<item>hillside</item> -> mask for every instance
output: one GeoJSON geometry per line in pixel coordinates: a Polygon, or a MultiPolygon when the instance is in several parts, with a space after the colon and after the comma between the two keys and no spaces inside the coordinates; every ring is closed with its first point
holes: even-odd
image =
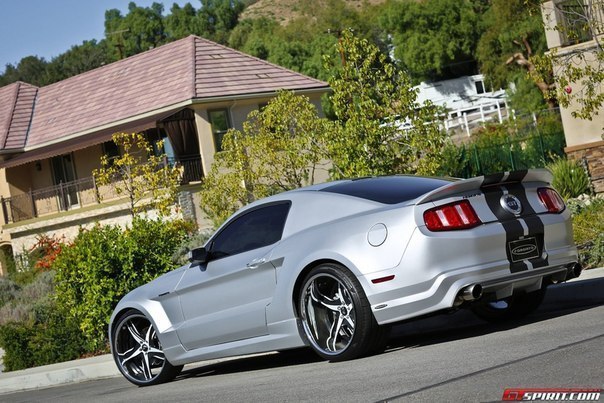
{"type": "MultiPolygon", "coordinates": [[[[303,15],[314,15],[315,11],[321,8],[330,2],[330,0],[315,0],[311,1],[305,0],[258,0],[247,7],[241,15],[240,20],[256,18],[262,17],[273,18],[282,24],[286,24],[290,21],[303,15]]],[[[342,0],[355,8],[360,8],[365,4],[369,4],[373,5],[386,2],[384,0],[342,0]]]]}

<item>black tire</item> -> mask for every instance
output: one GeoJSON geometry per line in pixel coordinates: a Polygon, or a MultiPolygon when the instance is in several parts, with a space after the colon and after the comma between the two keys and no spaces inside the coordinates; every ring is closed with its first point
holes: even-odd
{"type": "Polygon", "coordinates": [[[112,355],[120,371],[128,381],[139,386],[147,386],[154,385],[172,380],[179,374],[183,366],[172,366],[165,357],[162,347],[152,324],[146,316],[137,310],[132,309],[127,311],[115,321],[116,325],[112,328],[112,355]]]}
{"type": "Polygon", "coordinates": [[[345,268],[336,264],[323,264],[312,269],[305,278],[298,299],[298,305],[302,327],[302,335],[314,351],[323,358],[334,362],[357,358],[375,351],[376,344],[383,342],[387,329],[380,327],[375,320],[370,305],[362,288],[356,277],[345,268]]]}
{"type": "Polygon", "coordinates": [[[515,294],[510,297],[496,301],[486,299],[477,301],[471,308],[474,314],[480,318],[487,321],[496,323],[514,319],[519,319],[535,311],[541,304],[545,295],[546,289],[545,287],[540,290],[528,293],[521,293],[515,294]]]}

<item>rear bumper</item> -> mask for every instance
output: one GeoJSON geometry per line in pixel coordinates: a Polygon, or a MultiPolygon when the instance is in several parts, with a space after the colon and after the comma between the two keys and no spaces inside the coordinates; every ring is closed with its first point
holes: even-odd
{"type": "MultiPolygon", "coordinates": [[[[557,249],[548,253],[549,266],[514,273],[510,273],[509,262],[504,260],[485,265],[466,267],[447,271],[428,280],[413,284],[403,279],[376,284],[370,281],[377,276],[363,276],[359,278],[365,289],[376,320],[380,324],[392,323],[455,307],[458,303],[456,298],[464,287],[474,284],[480,284],[484,295],[500,299],[509,296],[513,293],[520,290],[528,292],[537,290],[546,282],[562,282],[581,273],[575,266],[577,261],[577,252],[575,246],[557,249]]],[[[400,277],[400,270],[393,270],[392,274],[396,272],[400,277]]]]}

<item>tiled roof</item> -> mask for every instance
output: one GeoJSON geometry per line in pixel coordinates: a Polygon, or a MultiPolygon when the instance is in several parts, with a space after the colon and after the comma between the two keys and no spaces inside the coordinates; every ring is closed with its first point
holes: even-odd
{"type": "Polygon", "coordinates": [[[38,88],[29,84],[21,82],[17,82],[1,88],[0,89],[0,149],[16,149],[23,148],[25,144],[30,123],[36,95],[38,88]]]}
{"type": "Polygon", "coordinates": [[[279,89],[292,89],[327,88],[326,83],[267,62],[201,38],[194,37],[196,54],[195,61],[196,74],[195,87],[197,98],[216,97],[267,92],[273,92],[279,89]]]}
{"type": "Polygon", "coordinates": [[[274,92],[280,89],[327,89],[326,83],[283,68],[193,35],[177,41],[38,89],[28,84],[18,83],[0,88],[0,141],[0,150],[15,147],[36,148],[116,125],[117,131],[119,122],[155,112],[188,100],[243,96],[253,94],[274,92]],[[9,115],[14,116],[19,124],[14,130],[9,115]],[[31,124],[23,125],[31,116],[31,124]]]}
{"type": "Polygon", "coordinates": [[[193,87],[193,45],[191,40],[180,40],[67,79],[45,87],[40,88],[33,118],[27,146],[33,146],[61,138],[61,137],[109,124],[186,100],[194,98],[193,87]]]}

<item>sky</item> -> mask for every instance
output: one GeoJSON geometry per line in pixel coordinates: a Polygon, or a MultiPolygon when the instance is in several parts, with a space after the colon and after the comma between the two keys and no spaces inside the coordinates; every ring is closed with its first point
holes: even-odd
{"type": "MultiPolygon", "coordinates": [[[[4,74],[6,63],[16,65],[24,57],[32,55],[42,57],[48,61],[66,51],[74,45],[78,45],[87,40],[95,39],[99,40],[104,38],[104,16],[106,9],[119,9],[123,15],[127,14],[129,0],[0,0],[0,14],[2,21],[0,25],[0,74],[4,74]]],[[[155,0],[164,4],[164,15],[168,15],[173,3],[177,3],[181,6],[189,2],[197,9],[201,4],[195,0],[155,0]]],[[[154,0],[133,0],[137,5],[145,7],[150,6],[154,0]]]]}

